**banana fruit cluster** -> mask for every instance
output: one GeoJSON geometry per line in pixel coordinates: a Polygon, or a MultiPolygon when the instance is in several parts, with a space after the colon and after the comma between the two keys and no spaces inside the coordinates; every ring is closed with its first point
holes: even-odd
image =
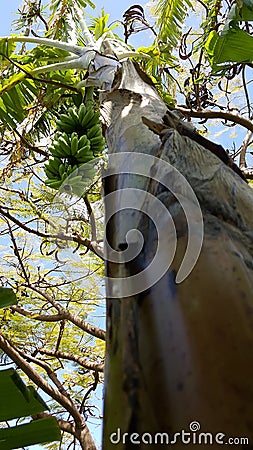
{"type": "Polygon", "coordinates": [[[55,136],[53,143],[49,150],[52,155],[44,166],[44,170],[47,177],[45,184],[54,189],[59,189],[61,185],[71,173],[75,171],[74,177],[70,177],[71,187],[76,181],[80,188],[83,178],[93,178],[95,174],[92,165],[79,170],[82,165],[101,155],[105,147],[105,140],[102,134],[102,130],[99,118],[99,112],[94,111],[92,102],[88,102],[86,106],[83,102],[79,107],[72,107],[68,108],[67,113],[61,114],[56,124],[58,131],[55,136]]]}

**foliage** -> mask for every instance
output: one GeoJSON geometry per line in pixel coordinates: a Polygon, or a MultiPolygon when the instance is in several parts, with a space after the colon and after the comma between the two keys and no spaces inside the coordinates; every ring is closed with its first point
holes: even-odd
{"type": "MultiPolygon", "coordinates": [[[[48,409],[45,403],[35,390],[33,386],[26,386],[18,374],[13,368],[0,371],[0,421],[5,422],[12,419],[18,419],[40,413],[48,409]]],[[[38,443],[60,440],[60,430],[55,418],[49,417],[24,425],[4,428],[0,429],[0,436],[1,448],[8,450],[38,443]]],[[[0,287],[0,308],[17,304],[16,296],[12,289],[0,287]]]]}
{"type": "Polygon", "coordinates": [[[158,28],[159,26],[158,40],[162,42],[166,49],[168,53],[172,51],[177,46],[181,36],[181,31],[186,17],[192,5],[191,0],[173,0],[169,2],[165,0],[159,0],[156,5],[155,10],[155,14],[158,17],[157,22],[158,28]]]}
{"type": "MultiPolygon", "coordinates": [[[[14,38],[0,40],[1,71],[0,106],[1,151],[0,228],[2,239],[1,254],[1,281],[3,286],[14,290],[18,303],[0,312],[1,335],[3,339],[1,359],[3,367],[16,357],[15,364],[22,369],[28,379],[48,397],[52,413],[57,419],[64,434],[63,445],[75,444],[84,445],[83,436],[79,434],[80,427],[86,427],[88,419],[100,416],[96,399],[92,395],[102,380],[105,334],[102,328],[103,320],[95,317],[103,314],[103,251],[101,243],[103,234],[100,181],[92,179],[84,196],[72,190],[71,195],[62,189],[56,195],[45,178],[51,179],[51,187],[60,188],[70,173],[80,169],[82,163],[101,155],[104,149],[104,140],[99,119],[99,92],[95,87],[92,108],[86,104],[88,89],[84,86],[89,71],[61,65],[70,55],[68,49],[14,42],[14,38]],[[44,72],[45,65],[58,64],[56,68],[44,72]],[[95,135],[90,135],[92,127],[95,135]],[[82,148],[78,158],[74,158],[82,148]]],[[[152,21],[156,20],[155,25],[148,23],[143,8],[137,5],[126,15],[122,31],[127,39],[131,40],[131,35],[144,29],[152,32],[152,40],[147,47],[141,46],[135,56],[149,82],[153,83],[170,108],[192,121],[202,134],[212,133],[210,121],[214,121],[218,138],[232,126],[238,136],[226,141],[232,159],[239,157],[240,168],[245,168],[250,160],[250,147],[252,143],[252,105],[249,93],[251,77],[252,4],[248,1],[229,2],[215,1],[157,1],[152,21]],[[247,129],[245,135],[235,127],[235,122],[247,129]]],[[[27,36],[45,37],[84,48],[87,35],[81,25],[79,10],[92,2],[55,0],[45,7],[39,1],[25,2],[15,26],[27,36]]],[[[124,44],[109,25],[109,15],[102,11],[101,17],[91,19],[90,28],[96,40],[102,42],[105,36],[120,47],[124,44]]],[[[130,55],[131,45],[123,47],[130,55]]]]}
{"type": "Polygon", "coordinates": [[[227,16],[224,27],[220,35],[214,30],[211,31],[208,38],[205,46],[212,66],[214,71],[224,68],[229,67],[228,64],[223,64],[228,62],[243,63],[250,63],[253,59],[253,55],[251,50],[252,42],[252,38],[248,29],[245,31],[239,27],[239,23],[251,21],[253,20],[252,4],[250,8],[250,3],[246,1],[247,2],[238,2],[232,6],[227,16]]]}
{"type": "Polygon", "coordinates": [[[15,294],[12,289],[3,287],[0,287],[0,306],[1,308],[17,304],[17,299],[15,294]]]}

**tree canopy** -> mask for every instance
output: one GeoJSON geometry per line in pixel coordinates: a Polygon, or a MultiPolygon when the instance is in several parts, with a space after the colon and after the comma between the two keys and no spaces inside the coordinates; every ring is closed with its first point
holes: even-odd
{"type": "Polygon", "coordinates": [[[88,0],[54,0],[47,2],[36,0],[24,0],[14,24],[16,33],[0,39],[1,84],[0,89],[0,146],[1,162],[0,209],[1,257],[0,274],[2,286],[12,288],[18,300],[16,304],[0,311],[0,346],[2,367],[15,364],[24,380],[29,379],[50,406],[50,413],[39,413],[34,420],[50,414],[56,417],[63,434],[61,444],[47,444],[48,448],[87,448],[95,448],[90,428],[101,420],[100,401],[103,378],[105,345],[104,318],[105,314],[104,297],[103,213],[101,168],[107,159],[106,124],[99,107],[106,77],[109,86],[117,70],[119,61],[131,58],[144,81],[155,87],[170,111],[174,111],[187,125],[190,121],[198,131],[193,137],[199,142],[217,150],[213,140],[223,141],[218,157],[249,181],[253,179],[251,74],[253,59],[251,43],[252,39],[253,1],[158,0],[145,9],[140,5],[134,5],[126,10],[116,23],[110,23],[110,10],[103,9],[99,17],[89,16],[94,4],[88,0]],[[134,48],[131,41],[137,33],[147,33],[149,45],[134,48]],[[92,63],[92,56],[103,57],[107,45],[106,57],[114,61],[113,69],[103,61],[101,68],[92,63]],[[85,194],[79,195],[79,183],[83,190],[83,177],[89,181],[85,185],[85,194]],[[65,146],[70,148],[70,154],[56,155],[65,146]],[[86,162],[90,161],[93,165],[88,177],[86,162]],[[87,118],[90,106],[96,115],[87,118]],[[61,198],[61,185],[66,196],[61,198]],[[79,172],[84,163],[86,172],[79,172]],[[101,85],[97,85],[101,70],[101,85]],[[241,170],[235,169],[235,162],[241,170]],[[71,196],[67,191],[68,182],[71,196]]]}

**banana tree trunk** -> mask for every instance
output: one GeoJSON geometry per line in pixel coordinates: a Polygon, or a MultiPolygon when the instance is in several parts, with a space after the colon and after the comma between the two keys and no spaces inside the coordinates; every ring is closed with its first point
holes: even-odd
{"type": "MultiPolygon", "coordinates": [[[[251,188],[235,173],[208,150],[171,128],[164,132],[162,140],[144,124],[143,117],[159,124],[167,109],[153,87],[139,76],[131,61],[124,62],[112,92],[106,95],[102,110],[107,126],[107,140],[110,156],[109,165],[104,177],[104,186],[107,232],[107,352],[105,382],[103,449],[145,448],[149,443],[160,449],[171,443],[180,449],[185,442],[191,450],[198,443],[213,443],[212,448],[228,441],[229,437],[245,437],[253,444],[253,234],[253,197],[251,188]],[[203,215],[204,234],[202,235],[201,217],[194,196],[195,192],[203,215]],[[145,270],[156,257],[157,247],[161,255],[149,270],[145,270]],[[159,158],[150,164],[150,156],[159,158]]],[[[248,448],[241,443],[237,448],[248,448]]]]}

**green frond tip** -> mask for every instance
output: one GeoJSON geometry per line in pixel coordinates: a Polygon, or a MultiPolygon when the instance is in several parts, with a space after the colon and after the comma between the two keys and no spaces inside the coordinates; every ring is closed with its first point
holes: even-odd
{"type": "Polygon", "coordinates": [[[189,8],[192,8],[192,2],[189,0],[159,0],[156,6],[155,13],[157,16],[157,26],[159,27],[158,40],[168,44],[171,49],[177,47],[180,38],[182,33],[182,29],[184,22],[185,18],[188,14],[189,8]]]}

